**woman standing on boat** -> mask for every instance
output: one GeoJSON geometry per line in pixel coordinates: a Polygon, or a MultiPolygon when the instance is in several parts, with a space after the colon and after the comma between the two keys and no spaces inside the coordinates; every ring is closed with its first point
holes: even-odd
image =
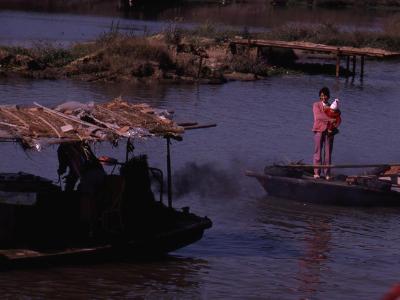
{"type": "MultiPolygon", "coordinates": [[[[314,146],[313,165],[321,165],[322,157],[322,151],[324,150],[323,164],[331,164],[332,149],[333,149],[334,134],[332,134],[330,129],[332,126],[337,126],[337,119],[331,118],[326,114],[326,110],[329,109],[329,102],[330,92],[327,87],[323,87],[319,92],[319,98],[321,99],[313,104],[313,109],[314,121],[312,130],[314,133],[314,146]]],[[[321,172],[321,168],[314,168],[314,178],[320,178],[321,172]]],[[[331,179],[330,169],[324,169],[325,177],[328,181],[331,179]]]]}

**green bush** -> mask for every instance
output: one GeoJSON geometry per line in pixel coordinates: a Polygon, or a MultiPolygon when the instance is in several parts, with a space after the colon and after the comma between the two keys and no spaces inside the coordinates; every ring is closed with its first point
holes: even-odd
{"type": "Polygon", "coordinates": [[[61,67],[69,63],[75,59],[70,50],[55,46],[51,44],[45,43],[35,44],[31,51],[34,58],[41,63],[51,66],[57,67],[61,67]]]}
{"type": "Polygon", "coordinates": [[[32,56],[32,52],[31,49],[27,48],[25,48],[18,46],[10,46],[12,47],[6,46],[2,46],[0,49],[4,50],[10,54],[13,55],[21,55],[32,56]]]}
{"type": "Polygon", "coordinates": [[[140,65],[132,70],[132,75],[138,77],[148,77],[154,74],[155,71],[152,65],[148,62],[145,63],[140,65]]]}

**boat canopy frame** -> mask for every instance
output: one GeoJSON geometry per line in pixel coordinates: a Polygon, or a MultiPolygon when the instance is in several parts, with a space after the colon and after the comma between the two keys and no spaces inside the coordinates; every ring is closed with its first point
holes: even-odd
{"type": "Polygon", "coordinates": [[[92,103],[66,102],[54,108],[50,108],[34,102],[34,106],[26,107],[15,105],[0,105],[0,142],[18,142],[26,149],[41,150],[41,148],[48,145],[82,141],[93,142],[107,141],[115,143],[122,138],[143,138],[156,136],[163,137],[170,137],[180,140],[185,129],[170,119],[171,113],[166,110],[155,109],[146,104],[133,104],[119,98],[108,102],[98,104],[92,103]]]}

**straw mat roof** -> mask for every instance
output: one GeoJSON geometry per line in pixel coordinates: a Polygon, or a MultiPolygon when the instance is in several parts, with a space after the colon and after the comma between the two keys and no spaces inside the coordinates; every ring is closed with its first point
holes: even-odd
{"type": "Polygon", "coordinates": [[[168,112],[155,109],[146,104],[132,104],[118,98],[102,104],[71,102],[66,102],[54,108],[47,108],[35,102],[35,107],[0,106],[0,140],[14,140],[19,142],[27,148],[35,148],[39,150],[43,145],[50,144],[77,141],[109,141],[113,142],[120,138],[155,136],[179,136],[183,133],[184,129],[168,118],[168,112]]]}

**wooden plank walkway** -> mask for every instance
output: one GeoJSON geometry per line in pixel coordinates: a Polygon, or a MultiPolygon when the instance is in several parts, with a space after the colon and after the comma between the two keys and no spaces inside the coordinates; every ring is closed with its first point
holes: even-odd
{"type": "Polygon", "coordinates": [[[349,70],[350,58],[351,56],[353,59],[353,74],[355,73],[356,61],[356,56],[361,56],[361,77],[363,76],[364,70],[365,57],[384,58],[400,58],[400,52],[395,52],[374,48],[360,48],[345,46],[335,46],[298,41],[288,42],[290,41],[269,40],[249,39],[235,39],[231,41],[231,45],[235,46],[238,45],[261,48],[267,47],[293,49],[309,51],[332,54],[336,56],[336,76],[339,77],[340,63],[340,57],[347,57],[346,69],[349,70]]]}

